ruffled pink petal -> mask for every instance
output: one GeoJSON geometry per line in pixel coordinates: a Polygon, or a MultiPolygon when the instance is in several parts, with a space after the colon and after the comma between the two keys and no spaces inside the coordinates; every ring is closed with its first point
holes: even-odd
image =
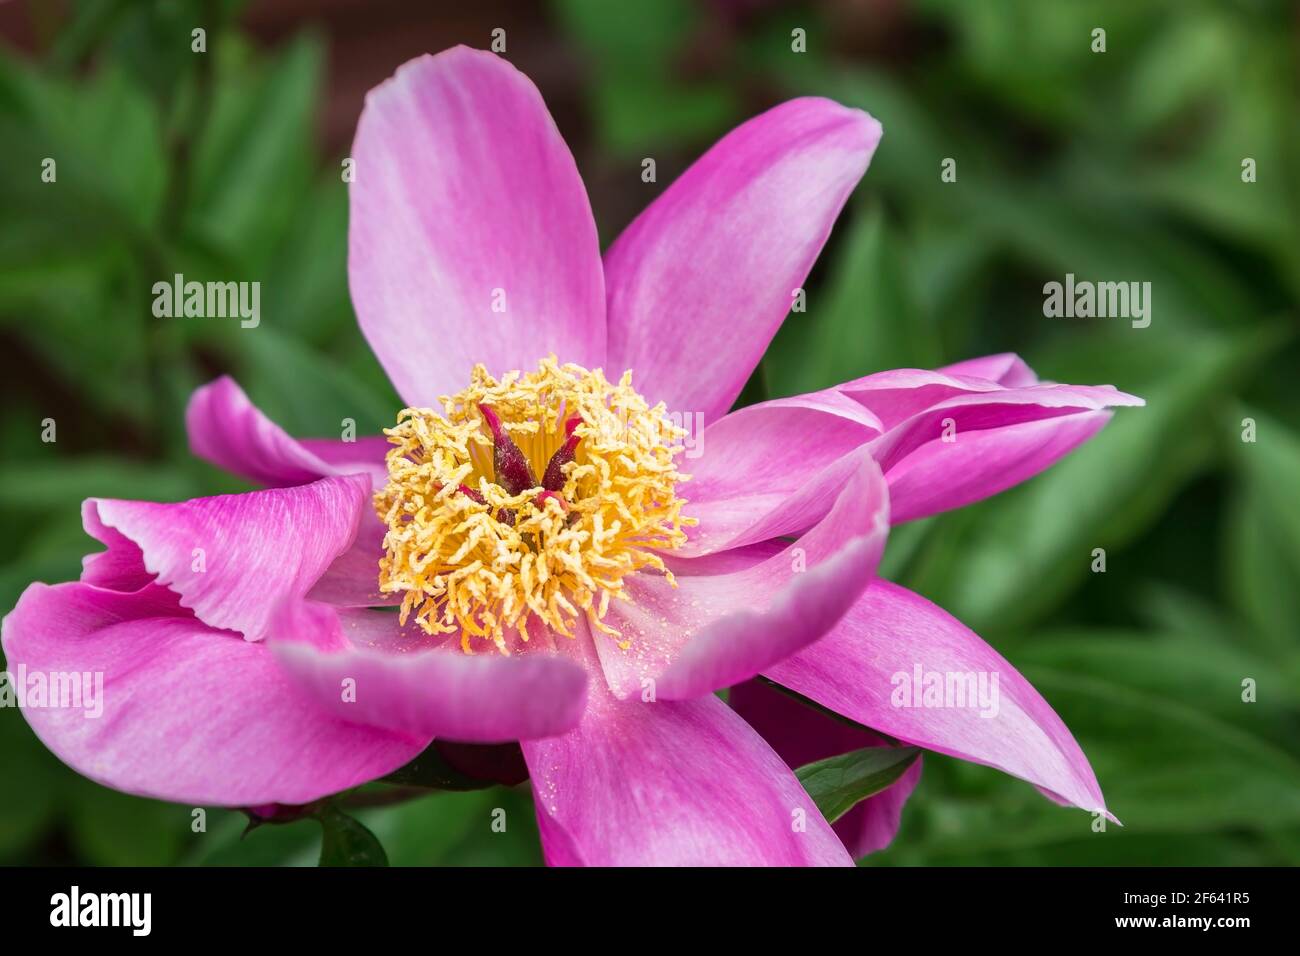
{"type": "Polygon", "coordinates": [[[800,532],[812,526],[828,511],[855,466],[852,452],[883,431],[878,420],[861,404],[833,390],[765,402],[733,412],[707,427],[681,466],[692,476],[681,492],[690,504],[685,512],[699,521],[678,556],[693,557],[800,532]]]}
{"type": "Polygon", "coordinates": [[[498,743],[559,734],[578,724],[586,699],[587,674],[579,665],[545,651],[504,656],[494,651],[465,654],[457,639],[436,639],[414,626],[400,627],[396,612],[334,609],[315,603],[286,606],[269,643],[286,670],[326,709],[338,717],[406,734],[472,743],[498,743]]]}
{"type": "Polygon", "coordinates": [[[639,695],[649,685],[660,700],[687,699],[742,681],[818,639],[830,629],[872,579],[888,532],[888,496],[877,466],[864,451],[859,453],[855,470],[824,520],[783,551],[763,558],[759,550],[747,566],[725,573],[692,573],[690,560],[673,563],[679,571],[675,588],[662,576],[643,572],[625,580],[628,601],[612,602],[605,621],[621,633],[620,640],[598,635],[595,642],[610,688],[620,697],[639,695]]]}
{"type": "Polygon", "coordinates": [[[638,697],[621,702],[593,679],[589,705],[579,726],[560,737],[521,742],[530,774],[545,859],[552,866],[703,865],[851,865],[851,858],[793,774],[759,735],[714,695],[682,702],[644,702],[638,697]]]}
{"type": "Polygon", "coordinates": [[[350,185],[349,270],[351,294],[362,329],[399,393],[412,406],[429,406],[466,386],[473,365],[482,362],[495,376],[513,369],[530,370],[549,353],[594,368],[605,360],[604,286],[596,229],[585,190],[572,157],[534,84],[507,61],[487,52],[459,47],[410,61],[368,95],[353,146],[355,181],[350,185]]]}
{"type": "Polygon", "coordinates": [[[81,580],[121,591],[140,587],[139,566],[180,596],[180,602],[208,626],[240,632],[250,640],[260,640],[280,603],[305,596],[339,555],[347,551],[369,506],[370,480],[361,475],[323,479],[308,485],[205,498],[170,504],[92,498],[86,505],[86,531],[94,536],[112,530],[101,538],[110,550],[87,558],[81,580]]]}
{"type": "Polygon", "coordinates": [[[652,402],[665,401],[671,411],[703,413],[709,422],[726,413],[792,304],[850,192],[865,171],[882,133],[879,123],[866,114],[817,97],[783,103],[733,130],[699,159],[630,225],[605,254],[610,368],[634,370],[634,385],[652,402]]]}
{"type": "MultiPolygon", "coordinates": [[[[368,476],[374,489],[387,483],[386,453],[392,446],[384,436],[361,437],[354,442],[292,438],[256,408],[233,380],[224,376],[195,391],[185,415],[193,453],[226,470],[268,487],[288,487],[312,482],[324,477],[359,473],[368,476]]],[[[352,547],[331,564],[311,592],[314,599],[346,606],[376,606],[400,603],[400,597],[378,592],[378,566],[386,527],[367,506],[352,547]]],[[[90,532],[102,541],[109,542],[98,530],[90,532]]],[[[83,518],[88,522],[98,522],[97,514],[83,518]]]]}
{"type": "Polygon", "coordinates": [[[999,769],[1029,781],[1057,799],[1091,811],[1105,811],[1104,799],[1089,763],[1063,722],[1032,686],[1008,662],[970,630],[931,602],[892,583],[876,580],[834,629],[815,645],[765,670],[766,677],[852,720],[906,742],[999,769]],[[951,675],[983,675],[992,706],[982,708],[979,701],[943,699],[949,706],[912,706],[925,697],[904,699],[903,689],[911,690],[919,673],[923,684],[932,673],[945,683],[951,675]]]}
{"type": "Polygon", "coordinates": [[[154,582],[155,574],[146,568],[140,548],[128,537],[101,520],[96,498],[83,501],[81,510],[84,531],[93,538],[106,545],[107,550],[83,556],[83,570],[80,577],[83,582],[119,591],[136,591],[154,582]]]}
{"type": "MultiPolygon", "coordinates": [[[[807,764],[862,748],[887,746],[885,739],[871,732],[836,719],[758,681],[748,681],[731,688],[727,701],[777,752],[791,768],[796,769],[807,764]]],[[[918,758],[894,784],[860,802],[832,825],[854,859],[885,849],[898,833],[903,807],[920,779],[922,761],[918,758]]]]}
{"type": "Polygon", "coordinates": [[[234,633],[208,628],[181,608],[172,593],[154,584],[130,594],[74,582],[55,586],[32,584],[3,623],[3,647],[10,671],[51,675],[86,674],[89,689],[102,674],[101,715],[86,706],[27,707],[21,711],[45,745],[75,770],[108,787],[139,795],[194,805],[247,806],[272,803],[302,804],[385,775],[417,756],[429,740],[349,723],[329,715],[283,673],[265,644],[247,642],[234,633]]]}
{"type": "Polygon", "coordinates": [[[308,483],[323,477],[359,473],[368,475],[377,487],[382,487],[387,477],[385,455],[391,446],[383,436],[360,437],[354,442],[325,439],[294,439],[262,413],[231,378],[224,376],[196,390],[190,399],[186,412],[186,425],[193,454],[225,470],[267,487],[282,487],[308,483]]]}

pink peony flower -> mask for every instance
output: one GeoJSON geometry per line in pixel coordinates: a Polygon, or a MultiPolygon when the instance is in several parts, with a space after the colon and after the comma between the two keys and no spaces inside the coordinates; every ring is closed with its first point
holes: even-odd
{"type": "MultiPolygon", "coordinates": [[[[86,531],[103,544],[75,583],[31,585],[2,626],[9,668],[104,673],[103,719],[64,706],[23,710],[36,733],[62,760],[92,779],[127,792],[184,803],[241,806],[306,803],[390,773],[438,740],[522,743],[547,860],[553,864],[850,864],[851,857],[780,756],[740,715],[764,719],[747,684],[731,709],[712,692],[762,675],[879,733],[1021,776],[1057,801],[1104,812],[1104,799],[1085,756],[1049,705],[1002,657],[936,605],[874,576],[889,525],[968,504],[1033,475],[1097,432],[1116,406],[1142,403],[1112,388],[1043,384],[1013,355],[990,356],[936,371],[900,370],[727,413],[799,289],[882,135],[872,117],[816,97],[786,102],[730,132],[648,208],[603,255],[578,170],[533,84],[503,59],[462,47],[410,62],[368,96],[353,149],[349,275],[360,326],[407,405],[386,438],[295,440],[270,421],[225,377],[197,391],[186,413],[194,453],[267,488],[170,504],[91,498],[82,509],[86,531]],[[892,698],[898,673],[998,674],[998,712],[905,705],[892,698]],[[708,427],[693,438],[675,423],[698,416],[708,427]]],[[[900,805],[920,768],[873,801],[900,805]]],[[[889,837],[876,835],[849,839],[856,852],[889,837]]]]}

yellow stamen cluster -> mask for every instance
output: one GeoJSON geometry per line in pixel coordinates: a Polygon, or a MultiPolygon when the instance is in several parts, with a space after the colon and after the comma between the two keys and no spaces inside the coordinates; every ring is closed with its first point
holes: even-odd
{"type": "Polygon", "coordinates": [[[553,356],[527,375],[512,371],[497,382],[481,365],[474,369],[468,389],[441,399],[442,409],[406,408],[399,413],[397,425],[385,431],[394,446],[387,455],[388,483],[375,497],[375,509],[388,528],[379,577],[380,591],[403,594],[400,614],[404,624],[413,611],[418,624],[430,634],[460,633],[462,649],[470,653],[477,637],[508,653],[511,633],[526,641],[531,616],[556,633],[571,637],[579,613],[598,631],[618,636],[603,620],[612,598],[623,597],[624,577],[647,566],[671,576],[658,553],[680,547],[693,520],[682,516],[674,485],[683,478],[673,461],[687,432],[669,422],[663,403],[651,408],[632,387],[630,371],[615,385],[599,370],[557,364],[553,356]],[[528,459],[539,484],[552,455],[565,443],[565,423],[578,416],[576,458],[564,467],[563,501],[537,487],[512,494],[495,482],[492,435],[478,407],[494,409],[510,437],[528,459]]]}

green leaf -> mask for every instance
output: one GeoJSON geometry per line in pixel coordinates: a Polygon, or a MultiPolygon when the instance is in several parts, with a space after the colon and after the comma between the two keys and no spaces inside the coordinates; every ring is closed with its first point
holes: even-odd
{"type": "MultiPolygon", "coordinates": [[[[1168,695],[1121,683],[1126,674],[1091,676],[1077,671],[1065,672],[1029,665],[1022,672],[1056,707],[1064,720],[1075,731],[1106,791],[1108,806],[1134,831],[1178,831],[1192,833],[1227,827],[1263,828],[1300,824],[1300,765],[1295,756],[1255,732],[1245,731],[1207,711],[1207,701],[1219,706],[1211,697],[1177,691],[1168,695]]],[[[1239,674],[1227,674],[1219,678],[1221,700],[1244,710],[1254,705],[1242,701],[1239,674]]]]}
{"type": "Polygon", "coordinates": [[[314,188],[309,200],[301,206],[263,284],[262,313],[283,334],[323,348],[335,347],[348,339],[351,350],[369,353],[363,342],[353,340],[357,327],[349,296],[347,258],[348,187],[332,169],[324,174],[314,188]]]}
{"type": "Polygon", "coordinates": [[[1161,204],[1177,214],[1199,221],[1218,237],[1245,240],[1277,258],[1282,279],[1290,281],[1293,293],[1300,285],[1295,274],[1300,223],[1296,217],[1298,199],[1286,176],[1268,175],[1269,170],[1295,169],[1296,141],[1289,123],[1295,107],[1290,81],[1294,53],[1284,33],[1261,30],[1225,12],[1207,10],[1171,25],[1130,75],[1134,93],[1141,89],[1147,96],[1126,95],[1120,99],[1135,105],[1151,99],[1182,148],[1175,150],[1133,149],[1114,164],[1124,167],[1123,181],[1140,202],[1161,204]],[[1242,181],[1242,161],[1248,157],[1257,163],[1257,179],[1248,183],[1242,181]],[[1214,81],[1221,75],[1234,77],[1230,86],[1214,81]]]}
{"type": "Polygon", "coordinates": [[[288,824],[260,826],[248,833],[248,819],[242,812],[214,809],[208,812],[208,831],[198,836],[188,855],[183,858],[180,865],[195,866],[316,866],[319,856],[318,841],[315,828],[307,818],[288,824]]]}
{"type": "MultiPolygon", "coordinates": [[[[401,405],[395,397],[388,397],[392,387],[374,388],[370,382],[361,380],[332,356],[312,350],[290,335],[282,335],[265,320],[257,328],[242,329],[236,322],[213,330],[213,335],[223,335],[227,345],[237,351],[245,370],[239,378],[260,408],[292,435],[339,438],[344,418],[353,419],[357,435],[378,434],[382,428],[391,426],[401,405]]],[[[359,333],[351,328],[346,337],[360,339],[359,333]]]]}
{"type": "Polygon", "coordinates": [[[918,747],[869,747],[812,763],[797,769],[796,775],[827,821],[833,823],[861,801],[887,788],[900,779],[921,753],[918,747]]]}
{"type": "MultiPolygon", "coordinates": [[[[1177,348],[1170,340],[1149,341],[1134,333],[1126,360],[1146,357],[1161,373],[1161,379],[1141,387],[1121,377],[1118,382],[1148,400],[1144,408],[1122,409],[1095,438],[1040,476],[991,500],[944,517],[943,527],[956,529],[951,536],[934,536],[944,549],[942,560],[928,561],[925,572],[907,582],[979,632],[1023,626],[1049,610],[1088,574],[1092,549],[1103,546],[1108,552],[1121,547],[1158,519],[1179,488],[1211,459],[1215,435],[1213,412],[1224,393],[1277,342],[1271,329],[1226,340],[1220,336],[1185,337],[1177,348]]],[[[1056,370],[1051,373],[1056,380],[1089,381],[1056,370]]]]}
{"type": "MultiPolygon", "coordinates": [[[[717,83],[703,82],[680,87],[670,87],[645,77],[616,75],[609,80],[594,87],[595,110],[604,118],[601,125],[607,147],[616,154],[628,157],[680,143],[706,142],[720,130],[725,129],[735,112],[734,98],[726,87],[717,83]]],[[[633,182],[640,183],[639,172],[633,182]]]]}
{"type": "Polygon", "coordinates": [[[155,221],[166,180],[160,116],[148,96],[123,70],[109,65],[78,86],[52,78],[0,53],[0,134],[4,134],[5,150],[0,159],[0,196],[14,203],[8,215],[21,211],[61,226],[67,241],[84,246],[87,237],[79,229],[96,230],[96,238],[122,241],[155,221]],[[55,160],[55,182],[42,181],[43,164],[46,158],[55,160]]]}
{"type": "Polygon", "coordinates": [[[1240,427],[1234,423],[1236,458],[1248,482],[1261,496],[1264,504],[1276,523],[1280,542],[1285,547],[1291,567],[1300,569],[1300,498],[1296,495],[1300,487],[1300,436],[1293,434],[1280,422],[1257,411],[1247,410],[1240,418],[1253,418],[1255,425],[1255,439],[1251,442],[1240,441],[1240,427]]]}
{"type": "Polygon", "coordinates": [[[684,55],[702,12],[687,0],[629,0],[615,5],[595,0],[563,0],[555,6],[558,17],[586,54],[598,81],[589,85],[597,132],[607,149],[624,157],[643,156],[651,148],[660,154],[678,144],[710,139],[726,127],[736,112],[736,98],[729,84],[699,75],[684,83],[673,68],[676,57],[684,55]]]}
{"type": "Polygon", "coordinates": [[[183,500],[193,496],[196,487],[189,477],[174,467],[134,462],[120,458],[89,456],[39,462],[7,462],[0,466],[0,510],[49,512],[64,509],[75,513],[86,497],[114,497],[160,501],[183,500]]]}
{"type": "MultiPolygon", "coordinates": [[[[50,284],[12,312],[12,327],[39,361],[37,367],[54,380],[51,384],[82,393],[90,415],[119,416],[143,426],[151,409],[148,313],[138,303],[123,300],[120,287],[130,273],[96,274],[76,267],[50,277],[50,284]],[[86,316],[95,314],[97,321],[88,322],[86,316]]],[[[139,284],[127,294],[133,296],[139,284]]]]}
{"type": "Polygon", "coordinates": [[[107,5],[115,8],[108,23],[95,23],[84,6],[80,24],[74,23],[58,40],[51,59],[69,65],[79,61],[86,51],[92,51],[97,58],[110,58],[124,66],[161,102],[181,98],[189,91],[194,75],[205,68],[204,59],[212,53],[195,55],[191,48],[191,29],[204,27],[211,42],[218,42],[222,33],[221,23],[237,12],[236,5],[228,0],[169,0],[165,3],[135,3],[128,0],[111,0],[107,5]],[[80,25],[80,37],[75,34],[80,25]]]}
{"type": "Polygon", "coordinates": [[[77,248],[100,242],[119,244],[140,236],[157,220],[167,178],[159,113],[144,91],[124,72],[112,66],[102,69],[87,82],[75,84],[53,79],[0,53],[0,138],[7,146],[0,154],[0,201],[6,208],[6,220],[25,218],[57,226],[60,243],[77,248]],[[42,181],[43,161],[54,159],[55,181],[42,181]]]}
{"type": "Polygon", "coordinates": [[[1120,865],[1144,858],[1189,865],[1293,865],[1299,858],[1275,838],[1300,826],[1300,766],[1294,753],[1295,678],[1261,669],[1261,659],[1228,643],[1186,634],[1093,628],[1040,634],[1019,643],[1013,661],[1065,721],[1090,761],[1111,809],[1125,825],[1099,829],[1093,815],[1054,805],[1025,783],[993,770],[938,755],[927,755],[927,786],[908,803],[904,837],[885,853],[883,862],[906,864],[1120,865]],[[1243,702],[1240,680],[1245,676],[1259,677],[1259,701],[1243,702]]]}
{"type": "Polygon", "coordinates": [[[1300,652],[1300,595],[1294,585],[1300,576],[1300,440],[1283,423],[1254,409],[1241,408],[1230,423],[1227,443],[1240,478],[1225,526],[1226,539],[1223,567],[1237,608],[1253,626],[1247,629],[1247,638],[1268,645],[1275,653],[1293,656],[1300,652]],[[1243,419],[1254,419],[1255,442],[1241,441],[1243,419]]]}
{"type": "Polygon", "coordinates": [[[699,12],[689,0],[630,0],[615,6],[598,0],[560,0],[555,6],[557,15],[570,35],[602,66],[648,74],[664,69],[698,18],[699,12]]]}
{"type": "Polygon", "coordinates": [[[141,798],[109,789],[79,777],[72,789],[71,837],[81,859],[94,866],[165,866],[176,862],[190,833],[191,811],[188,807],[141,798]]]}
{"type": "Polygon", "coordinates": [[[953,50],[945,62],[961,69],[963,82],[980,86],[1004,108],[1013,108],[1043,122],[1076,129],[1101,113],[1095,99],[1115,82],[1116,60],[1123,57],[1125,46],[1132,48],[1156,21],[1156,5],[1136,4],[1115,0],[1082,4],[1054,4],[1028,0],[1014,0],[993,4],[964,3],[959,0],[926,0],[925,9],[944,14],[944,31],[952,33],[953,50]],[[1091,29],[1104,23],[1110,45],[1104,56],[1091,53],[1091,29]]]}
{"type": "Polygon", "coordinates": [[[429,791],[429,797],[394,806],[358,810],[357,815],[383,843],[391,848],[390,863],[394,866],[535,866],[542,863],[535,811],[526,790],[499,788],[469,792],[429,791]]]}
{"type": "Polygon", "coordinates": [[[15,862],[12,857],[37,841],[53,823],[60,805],[56,788],[70,772],[64,769],[33,733],[17,708],[0,708],[0,753],[4,753],[5,785],[0,787],[0,862],[15,862]]]}
{"type": "Polygon", "coordinates": [[[822,287],[807,290],[806,313],[792,312],[781,325],[766,365],[775,396],[798,394],[832,386],[879,370],[902,367],[925,367],[939,362],[940,354],[930,324],[918,305],[916,292],[903,265],[898,236],[887,226],[880,207],[873,207],[854,221],[847,236],[832,260],[830,280],[822,287]]]}
{"type": "MultiPolygon", "coordinates": [[[[1224,631],[1084,629],[1080,628],[1040,634],[1038,639],[1018,647],[1014,656],[1017,664],[1048,669],[1056,673],[1107,681],[1148,699],[1156,698],[1194,710],[1201,718],[1211,718],[1280,748],[1294,748],[1294,715],[1300,711],[1300,685],[1293,675],[1280,673],[1273,662],[1224,631]],[[1253,678],[1258,684],[1258,699],[1248,704],[1242,700],[1242,679],[1253,678]]],[[[1101,715],[1082,713],[1076,731],[1084,733],[1107,722],[1101,715]]]]}
{"type": "Polygon", "coordinates": [[[65,389],[84,392],[95,413],[119,415],[142,423],[148,407],[145,310],[142,305],[145,277],[132,270],[132,259],[151,247],[168,178],[160,118],[155,104],[130,76],[109,63],[82,82],[52,77],[0,54],[0,142],[0,208],[5,209],[6,229],[0,243],[0,319],[45,366],[35,374],[53,373],[65,389]]]}
{"type": "Polygon", "coordinates": [[[1085,163],[1061,169],[1035,183],[1020,184],[1001,178],[972,183],[952,198],[996,240],[1001,241],[1039,276],[1059,280],[1068,272],[1087,279],[1140,277],[1150,282],[1159,297],[1152,327],[1143,334],[1183,331],[1191,322],[1227,326],[1240,325],[1260,310],[1249,283],[1224,265],[1220,258],[1180,233],[1164,227],[1151,211],[1138,205],[1133,196],[1113,197],[1107,203],[1096,183],[1085,171],[1096,163],[1085,163]]]}
{"type": "Polygon", "coordinates": [[[866,69],[832,69],[805,56],[789,55],[789,30],[784,31],[765,61],[770,71],[780,76],[790,94],[828,96],[847,106],[866,110],[883,125],[886,137],[873,157],[867,175],[859,189],[870,195],[886,191],[920,204],[933,203],[944,205],[953,198],[948,190],[935,189],[941,158],[949,156],[969,157],[976,144],[948,124],[916,96],[912,88],[885,72],[866,69]]]}
{"type": "Polygon", "coordinates": [[[194,155],[186,230],[189,239],[221,251],[228,259],[249,271],[264,267],[311,188],[313,163],[312,126],[324,59],[322,44],[311,37],[297,37],[279,57],[263,68],[235,36],[223,36],[208,55],[217,57],[217,80],[212,112],[194,155]]]}
{"type": "Polygon", "coordinates": [[[0,535],[5,535],[10,544],[14,558],[0,566],[0,610],[14,607],[21,593],[35,581],[52,582],[74,580],[80,576],[83,557],[100,546],[84,532],[77,503],[72,503],[65,507],[46,514],[34,509],[20,515],[0,507],[0,535]]]}
{"type": "Polygon", "coordinates": [[[323,836],[319,866],[362,866],[379,867],[388,865],[387,855],[376,837],[363,824],[332,806],[327,806],[316,815],[323,829],[323,836]]]}

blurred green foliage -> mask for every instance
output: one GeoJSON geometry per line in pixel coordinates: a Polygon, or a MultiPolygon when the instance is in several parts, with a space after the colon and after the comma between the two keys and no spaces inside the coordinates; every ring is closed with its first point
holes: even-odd
{"type": "MultiPolygon", "coordinates": [[[[1300,857],[1300,355],[1296,332],[1300,276],[1300,127],[1294,9],[1282,0],[1224,3],[1207,0],[886,4],[558,0],[553,25],[581,64],[593,153],[646,199],[730,126],[784,97],[817,93],[869,111],[885,125],[885,140],[808,284],[808,312],[788,317],[750,394],[792,394],[890,367],[928,367],[990,352],[1019,351],[1049,380],[1115,384],[1148,400],[1052,471],[981,505],[896,529],[885,560],[888,575],[938,601],[1000,648],[1046,696],[1079,738],[1123,827],[1094,834],[1089,815],[1052,806],[1024,782],[931,754],[896,843],[867,863],[1297,864],[1300,857]],[[1042,284],[1064,276],[1152,282],[1154,321],[1144,330],[1120,320],[1043,319],[1042,284]],[[662,156],[658,186],[639,181],[642,156],[662,156]],[[1090,574],[1093,548],[1107,549],[1107,573],[1090,574]],[[793,28],[807,30],[807,53],[790,52],[793,28]],[[957,159],[957,182],[940,182],[940,162],[957,159]],[[1091,52],[1091,30],[1107,29],[1107,52],[1091,52]],[[1242,703],[1242,679],[1258,681],[1258,702],[1242,703]],[[1258,181],[1242,183],[1243,158],[1257,161],[1258,181]],[[1257,442],[1240,440],[1244,418],[1257,422],[1257,442]]],[[[387,424],[398,401],[356,330],[346,284],[346,196],[336,162],[312,144],[326,45],[311,29],[269,51],[255,48],[237,28],[238,2],[77,2],[36,60],[0,51],[0,328],[5,396],[0,471],[0,606],[10,608],[29,581],[74,579],[88,549],[77,506],[88,495],[172,500],[241,487],[188,456],[181,417],[190,390],[219,371],[232,370],[266,412],[295,434],[331,434],[346,415],[368,432],[387,424]],[[253,335],[221,323],[160,323],[149,314],[149,286],[177,271],[189,278],[260,278],[265,322],[253,335]],[[189,55],[189,27],[209,24],[209,55],[189,55]],[[44,156],[58,156],[57,189],[38,178],[44,156]],[[41,443],[40,421],[57,420],[58,443],[41,443]]],[[[315,864],[322,832],[314,821],[261,827],[241,839],[243,816],[212,810],[206,834],[192,834],[190,810],[111,793],[61,767],[13,710],[0,710],[0,862],[315,864]]],[[[357,811],[394,863],[537,864],[541,860],[527,792],[494,788],[357,811]],[[506,833],[488,828],[493,809],[507,810],[506,833]]],[[[618,231],[596,194],[593,201],[605,241],[618,231]]]]}

